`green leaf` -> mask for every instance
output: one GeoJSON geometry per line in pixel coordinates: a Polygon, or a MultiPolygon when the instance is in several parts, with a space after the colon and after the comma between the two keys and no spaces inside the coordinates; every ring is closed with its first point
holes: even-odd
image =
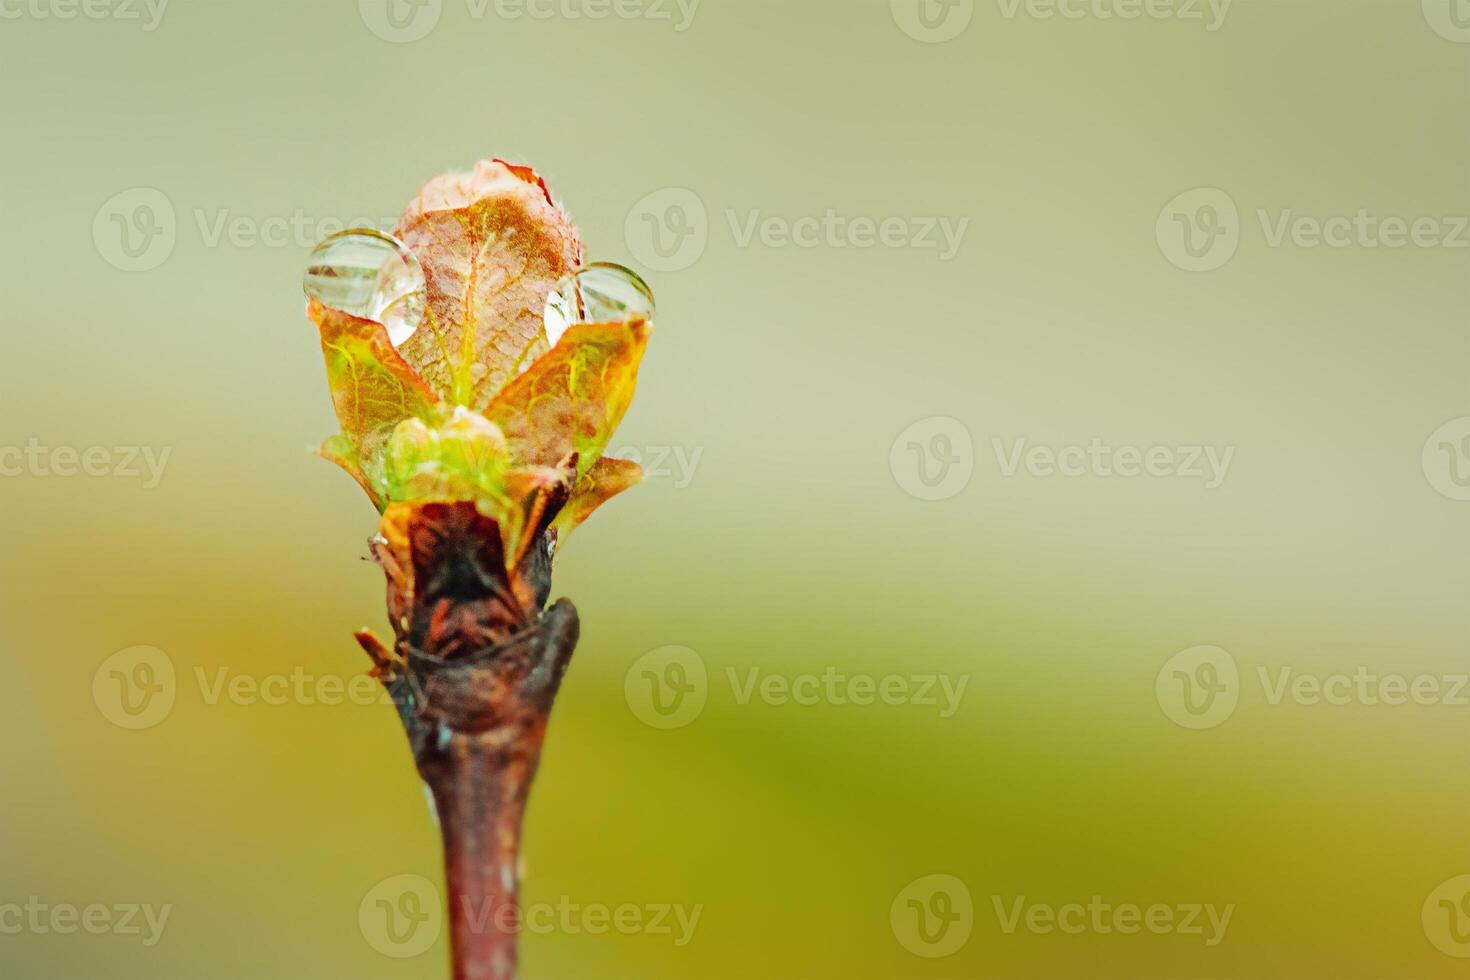
{"type": "Polygon", "coordinates": [[[586,474],[599,459],[633,399],[639,367],[651,329],[645,320],[628,322],[573,325],[556,346],[500,392],[485,413],[506,434],[512,459],[520,466],[557,466],[574,452],[579,458],[579,475],[586,474]]]}
{"type": "Polygon", "coordinates": [[[320,454],[341,466],[363,485],[380,509],[385,501],[381,482],[384,449],[394,429],[408,417],[432,418],[439,400],[393,347],[382,324],[361,319],[312,301],[307,313],[319,329],[332,400],[343,431],[323,445],[320,454]]]}

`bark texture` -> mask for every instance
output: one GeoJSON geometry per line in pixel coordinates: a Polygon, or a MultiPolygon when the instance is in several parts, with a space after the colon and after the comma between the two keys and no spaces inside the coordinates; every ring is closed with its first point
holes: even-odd
{"type": "Polygon", "coordinates": [[[512,980],[517,960],[519,861],[522,822],[553,703],[578,639],[579,622],[574,605],[563,599],[542,612],[549,590],[554,533],[547,529],[564,499],[544,501],[524,555],[508,568],[499,527],[469,502],[418,505],[385,514],[383,533],[374,542],[374,554],[388,577],[388,605],[398,638],[391,652],[366,631],[357,635],[396,701],[418,768],[434,798],[443,835],[454,977],[464,980],[512,980]]]}

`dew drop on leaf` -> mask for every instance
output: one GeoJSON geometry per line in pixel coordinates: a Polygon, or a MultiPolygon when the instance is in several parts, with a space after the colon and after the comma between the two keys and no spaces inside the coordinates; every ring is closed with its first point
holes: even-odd
{"type": "Polygon", "coordinates": [[[414,334],[423,318],[427,299],[425,276],[419,261],[405,245],[396,238],[374,229],[354,228],[330,236],[317,245],[309,259],[303,283],[306,295],[328,307],[362,318],[383,323],[395,348],[401,346],[414,334]]]}
{"type": "Polygon", "coordinates": [[[613,263],[593,263],[560,280],[548,298],[544,317],[547,340],[553,347],[569,327],[578,323],[604,323],[642,319],[652,322],[655,316],[655,303],[650,287],[633,271],[613,263]]]}

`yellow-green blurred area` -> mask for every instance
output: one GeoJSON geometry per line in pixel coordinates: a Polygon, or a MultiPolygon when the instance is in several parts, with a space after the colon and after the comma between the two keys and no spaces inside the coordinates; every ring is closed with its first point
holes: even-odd
{"type": "Polygon", "coordinates": [[[1465,978],[1470,959],[1470,357],[1470,4],[1426,0],[1057,0],[689,0],[284,1],[0,0],[0,321],[0,646],[6,671],[0,699],[0,975],[19,978],[432,978],[449,969],[437,906],[400,903],[395,878],[442,890],[437,834],[393,707],[347,684],[368,667],[350,632],[384,623],[382,574],[363,559],[376,516],[357,486],[308,450],[336,430],[299,279],[315,239],[355,218],[391,219],[427,178],[495,154],[536,165],[583,228],[591,258],[631,265],[653,284],[660,314],[635,404],[613,446],[640,454],[651,479],[599,513],[559,551],[555,591],[579,604],[584,635],[555,712],[526,828],[524,975],[531,978],[906,980],[977,978],[1465,978]]]}

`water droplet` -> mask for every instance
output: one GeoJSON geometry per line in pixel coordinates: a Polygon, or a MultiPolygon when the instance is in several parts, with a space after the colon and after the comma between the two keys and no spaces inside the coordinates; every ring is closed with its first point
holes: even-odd
{"type": "Polygon", "coordinates": [[[317,245],[309,260],[303,284],[306,295],[333,309],[382,323],[395,347],[400,346],[412,336],[422,320],[427,300],[425,277],[421,265],[409,249],[394,237],[374,229],[354,228],[330,236],[317,245]]]}
{"type": "Polygon", "coordinates": [[[546,336],[553,347],[571,325],[579,323],[601,323],[644,319],[651,322],[655,316],[656,305],[650,287],[633,271],[613,263],[593,263],[560,280],[548,298],[544,317],[546,336]]]}

